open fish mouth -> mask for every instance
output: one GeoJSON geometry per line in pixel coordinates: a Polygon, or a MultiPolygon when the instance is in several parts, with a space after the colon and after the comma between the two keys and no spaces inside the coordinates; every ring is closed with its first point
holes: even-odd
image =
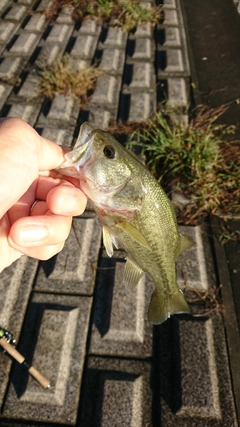
{"type": "Polygon", "coordinates": [[[72,151],[66,153],[64,157],[65,157],[65,161],[55,170],[59,171],[62,174],[67,176],[71,176],[77,178],[79,178],[79,173],[83,165],[90,159],[91,155],[91,148],[89,145],[89,143],[85,143],[84,145],[77,148],[72,151]]]}
{"type": "MultiPolygon", "coordinates": [[[[78,147],[72,151],[68,153],[65,154],[65,158],[67,163],[72,165],[79,172],[82,166],[88,161],[92,154],[92,149],[90,145],[89,141],[84,144],[78,147]]],[[[65,162],[60,166],[64,167],[65,162]]]]}
{"type": "Polygon", "coordinates": [[[88,161],[91,156],[93,151],[91,142],[93,134],[93,129],[88,123],[84,123],[80,128],[80,132],[73,150],[70,151],[65,154],[65,160],[60,166],[57,170],[63,174],[68,176],[72,176],[78,178],[79,178],[79,172],[84,164],[88,161]]]}
{"type": "Polygon", "coordinates": [[[81,126],[79,135],[75,144],[74,149],[76,149],[81,146],[88,142],[92,139],[94,129],[93,129],[89,123],[85,122],[81,126]]]}

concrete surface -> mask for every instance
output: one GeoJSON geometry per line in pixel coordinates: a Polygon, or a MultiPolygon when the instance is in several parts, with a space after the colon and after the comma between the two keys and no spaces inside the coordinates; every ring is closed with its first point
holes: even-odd
{"type": "Polygon", "coordinates": [[[188,41],[189,57],[191,65],[191,71],[192,81],[195,86],[194,93],[195,101],[209,105],[211,107],[217,107],[223,104],[229,104],[229,108],[220,119],[222,123],[230,125],[235,124],[237,127],[237,134],[239,139],[240,131],[240,106],[239,102],[240,96],[240,83],[239,76],[240,58],[239,54],[240,34],[239,30],[240,22],[240,15],[236,12],[237,8],[232,0],[210,0],[204,3],[200,0],[192,2],[191,0],[183,0],[182,3],[185,20],[185,27],[188,41]]]}
{"type": "MultiPolygon", "coordinates": [[[[203,315],[204,302],[201,298],[202,294],[221,284],[229,290],[231,283],[222,283],[216,261],[217,246],[213,244],[209,227],[181,227],[183,234],[191,236],[197,244],[180,257],[177,268],[180,287],[192,286],[196,290],[191,306],[192,316],[174,316],[161,326],[153,327],[146,319],[147,307],[153,285],[148,277],[144,278],[137,289],[131,293],[121,284],[125,254],[119,249],[110,260],[101,245],[101,229],[94,212],[88,209],[83,216],[74,220],[72,231],[62,252],[49,261],[39,262],[24,257],[0,274],[0,325],[10,330],[18,341],[18,350],[44,375],[50,378],[52,386],[50,390],[42,390],[21,366],[16,365],[4,354],[0,352],[0,426],[58,426],[62,425],[104,427],[110,426],[155,427],[234,427],[238,425],[235,407],[237,382],[234,378],[232,359],[229,336],[230,326],[214,309],[203,315]]],[[[117,28],[108,28],[90,20],[76,25],[71,18],[71,8],[61,10],[56,20],[48,22],[43,13],[49,4],[47,0],[0,0],[0,100],[1,116],[18,116],[34,126],[42,135],[59,143],[70,146],[75,140],[81,124],[86,120],[99,127],[106,128],[113,119],[144,120],[156,109],[164,94],[170,105],[180,107],[184,116],[189,105],[191,74],[182,11],[178,0],[164,0],[164,20],[153,29],[148,25],[141,26],[128,35],[117,28]],[[99,67],[108,71],[109,75],[99,77],[90,104],[80,112],[80,101],[59,94],[50,102],[38,94],[39,67],[53,62],[57,56],[67,52],[76,68],[84,68],[99,59],[99,67]]],[[[234,292],[237,299],[238,287],[234,282],[234,292]]],[[[226,257],[223,253],[222,265],[226,265],[226,257]]],[[[236,269],[237,259],[233,261],[236,269]]]]}

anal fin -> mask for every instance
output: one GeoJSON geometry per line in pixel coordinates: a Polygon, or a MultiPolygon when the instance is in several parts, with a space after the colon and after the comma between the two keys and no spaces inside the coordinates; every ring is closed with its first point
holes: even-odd
{"type": "Polygon", "coordinates": [[[144,273],[142,269],[131,260],[128,257],[125,265],[124,276],[124,281],[127,287],[131,289],[133,289],[136,287],[144,273]]]}
{"type": "Polygon", "coordinates": [[[176,289],[173,293],[166,296],[160,293],[155,290],[152,295],[148,310],[148,320],[155,324],[160,324],[169,318],[172,314],[189,313],[190,311],[189,307],[180,289],[176,289]]]}

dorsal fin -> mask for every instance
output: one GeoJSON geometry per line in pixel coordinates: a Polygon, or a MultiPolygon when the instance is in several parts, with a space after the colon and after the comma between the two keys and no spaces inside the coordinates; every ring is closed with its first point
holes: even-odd
{"type": "Polygon", "coordinates": [[[195,244],[196,243],[186,237],[180,234],[180,253],[181,253],[185,250],[189,248],[195,244]]]}

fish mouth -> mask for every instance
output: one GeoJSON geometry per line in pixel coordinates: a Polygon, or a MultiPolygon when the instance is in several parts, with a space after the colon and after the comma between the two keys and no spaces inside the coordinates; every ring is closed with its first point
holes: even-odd
{"type": "Polygon", "coordinates": [[[91,156],[92,150],[89,143],[85,143],[84,145],[77,148],[70,152],[68,152],[64,155],[65,159],[63,163],[56,169],[58,171],[62,174],[68,176],[74,177],[79,179],[80,177],[80,171],[83,165],[88,161],[91,156]]]}
{"type": "Polygon", "coordinates": [[[81,127],[80,132],[73,150],[65,153],[65,160],[60,166],[57,170],[64,174],[64,175],[79,178],[79,173],[83,165],[88,161],[91,156],[93,150],[91,146],[91,143],[93,135],[93,129],[86,121],[81,127]]]}
{"type": "Polygon", "coordinates": [[[81,166],[88,160],[92,153],[91,144],[94,129],[88,124],[90,123],[84,122],[80,128],[80,132],[73,150],[70,152],[65,154],[65,157],[67,161],[72,163],[76,168],[77,165],[77,169],[80,170],[81,166]]]}
{"type": "Polygon", "coordinates": [[[92,153],[92,150],[88,141],[84,145],[80,146],[72,151],[68,153],[65,154],[65,158],[67,163],[72,165],[79,172],[83,164],[85,164],[90,157],[92,153]]]}
{"type": "Polygon", "coordinates": [[[84,122],[81,126],[78,138],[74,147],[74,149],[76,149],[81,146],[90,141],[92,138],[93,133],[94,129],[88,122],[84,122]]]}

